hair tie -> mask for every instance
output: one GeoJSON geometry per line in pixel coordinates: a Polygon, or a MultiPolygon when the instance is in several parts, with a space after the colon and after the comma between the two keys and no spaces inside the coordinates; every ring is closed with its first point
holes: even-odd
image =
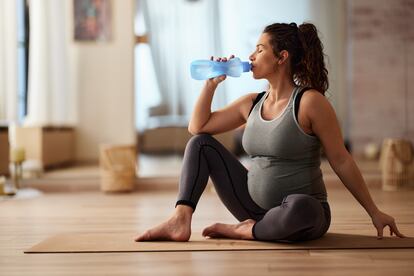
{"type": "Polygon", "coordinates": [[[302,30],[298,27],[297,28],[297,37],[299,41],[301,47],[299,48],[301,48],[300,53],[301,51],[301,55],[304,55],[307,49],[307,44],[303,35],[303,34],[302,30]]]}

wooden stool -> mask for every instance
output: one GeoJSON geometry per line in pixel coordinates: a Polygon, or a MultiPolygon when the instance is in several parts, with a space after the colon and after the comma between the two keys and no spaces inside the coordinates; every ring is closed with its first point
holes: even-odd
{"type": "Polygon", "coordinates": [[[125,192],[132,191],[134,187],[136,175],[136,147],[131,145],[118,145],[102,144],[100,147],[100,163],[101,185],[101,190],[105,192],[125,192]]]}
{"type": "Polygon", "coordinates": [[[413,147],[410,141],[402,139],[385,139],[383,143],[381,152],[380,165],[382,173],[382,189],[386,191],[393,191],[408,188],[414,188],[414,152],[413,147]]]}

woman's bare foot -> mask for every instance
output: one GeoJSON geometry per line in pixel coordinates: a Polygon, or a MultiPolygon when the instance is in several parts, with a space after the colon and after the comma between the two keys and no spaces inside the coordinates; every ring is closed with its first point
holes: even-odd
{"type": "Polygon", "coordinates": [[[135,241],[149,241],[153,240],[178,241],[188,241],[191,235],[191,226],[192,208],[184,205],[178,205],[176,210],[172,217],[165,222],[151,229],[146,231],[142,234],[135,238],[135,241]]]}
{"type": "Polygon", "coordinates": [[[230,224],[216,223],[208,227],[203,230],[202,235],[206,237],[217,238],[243,239],[250,239],[248,240],[254,239],[252,232],[253,225],[255,224],[255,221],[251,219],[248,219],[244,221],[237,224],[230,224]]]}

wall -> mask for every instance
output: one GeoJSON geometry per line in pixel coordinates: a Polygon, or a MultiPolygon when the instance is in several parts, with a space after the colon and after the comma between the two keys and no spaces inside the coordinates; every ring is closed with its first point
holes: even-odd
{"type": "Polygon", "coordinates": [[[128,144],[135,143],[134,110],[134,69],[133,65],[134,51],[134,35],[133,28],[134,0],[123,0],[121,1],[112,1],[112,16],[113,36],[112,41],[99,43],[83,42],[74,42],[73,37],[73,1],[67,1],[68,33],[68,40],[71,58],[70,71],[73,77],[74,87],[77,92],[77,109],[76,142],[76,158],[80,161],[97,161],[99,152],[98,148],[100,143],[124,143],[128,144]]]}
{"type": "Polygon", "coordinates": [[[414,17],[414,0],[354,0],[349,2],[350,49],[349,53],[350,61],[350,87],[351,137],[355,152],[361,151],[366,144],[372,142],[380,144],[385,137],[402,137],[414,140],[414,30],[411,25],[414,17]]]}
{"type": "Polygon", "coordinates": [[[349,115],[348,111],[349,105],[348,96],[348,88],[346,74],[347,63],[346,56],[346,46],[347,42],[346,30],[346,9],[347,5],[345,0],[310,0],[310,11],[309,20],[315,23],[318,28],[319,34],[324,47],[325,58],[326,66],[328,70],[329,88],[325,95],[333,105],[345,139],[349,139],[350,126],[349,125],[349,115]]]}

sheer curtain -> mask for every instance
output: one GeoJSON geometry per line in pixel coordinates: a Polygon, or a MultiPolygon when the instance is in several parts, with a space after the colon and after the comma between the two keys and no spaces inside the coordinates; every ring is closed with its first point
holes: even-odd
{"type": "Polygon", "coordinates": [[[18,101],[17,70],[17,5],[15,0],[2,0],[0,3],[0,122],[10,122],[18,120],[18,110],[17,105],[18,101]]]}
{"type": "MultiPolygon", "coordinates": [[[[135,124],[137,132],[144,132],[151,124],[149,111],[151,107],[160,106],[161,98],[158,81],[157,81],[152,57],[151,48],[147,42],[137,43],[134,50],[134,58],[135,68],[134,72],[135,90],[135,124]]],[[[142,0],[136,0],[135,9],[134,30],[135,36],[147,37],[147,29],[144,18],[143,5],[142,0]]]]}
{"type": "Polygon", "coordinates": [[[66,5],[64,1],[46,0],[31,0],[30,3],[30,46],[28,96],[28,113],[24,125],[73,125],[75,122],[75,95],[71,85],[69,70],[68,54],[67,29],[65,24],[66,16],[66,5]]]}
{"type": "MultiPolygon", "coordinates": [[[[200,1],[194,1],[185,0],[181,1],[161,0],[143,0],[143,11],[149,39],[149,45],[151,50],[156,79],[159,86],[160,104],[150,109],[150,116],[155,117],[158,124],[179,125],[187,125],[195,101],[198,96],[203,83],[190,79],[189,65],[193,59],[207,59],[212,55],[221,55],[220,48],[218,0],[200,1]]],[[[221,92],[216,94],[213,107],[223,106],[225,100],[225,94],[221,92]]]]}

